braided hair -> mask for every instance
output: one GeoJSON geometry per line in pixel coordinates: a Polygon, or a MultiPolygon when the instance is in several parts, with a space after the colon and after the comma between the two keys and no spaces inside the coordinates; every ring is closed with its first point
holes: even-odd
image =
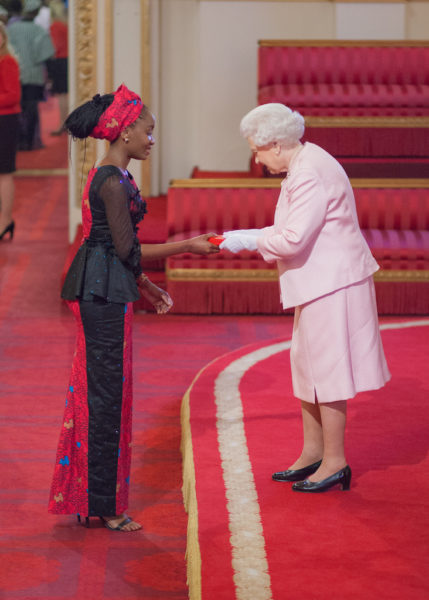
{"type": "Polygon", "coordinates": [[[96,94],[93,98],[80,106],[70,113],[65,122],[64,125],[65,130],[74,138],[84,139],[90,135],[103,113],[112,103],[114,99],[114,94],[106,94],[104,95],[96,94]]]}

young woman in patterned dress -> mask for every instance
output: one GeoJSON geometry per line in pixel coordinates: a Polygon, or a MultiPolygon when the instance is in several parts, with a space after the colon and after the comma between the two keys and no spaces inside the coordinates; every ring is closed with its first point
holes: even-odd
{"type": "Polygon", "coordinates": [[[122,84],[114,94],[98,95],[71,113],[65,123],[65,128],[75,138],[93,137],[108,140],[111,144],[101,163],[90,171],[82,199],[83,241],[67,274],[62,292],[76,318],[78,332],[76,352],[74,357],[49,504],[49,512],[57,514],[76,514],[81,517],[99,516],[109,529],[134,532],[142,526],[126,515],[130,480],[132,383],[131,332],[133,302],[142,296],[151,302],[159,313],[166,313],[173,304],[169,295],[150,281],[142,272],[141,258],[154,259],[184,252],[207,254],[218,252],[218,247],[207,241],[212,233],[173,243],[140,245],[137,236],[137,226],[146,211],[146,206],[127,167],[130,159],[147,160],[154,142],[155,118],[137,95],[122,84]]]}

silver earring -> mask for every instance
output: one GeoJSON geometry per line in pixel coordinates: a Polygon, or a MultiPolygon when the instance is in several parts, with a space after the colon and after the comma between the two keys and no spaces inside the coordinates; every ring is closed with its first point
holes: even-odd
{"type": "Polygon", "coordinates": [[[129,142],[129,138],[125,137],[127,138],[123,138],[125,143],[128,143],[129,142]]]}

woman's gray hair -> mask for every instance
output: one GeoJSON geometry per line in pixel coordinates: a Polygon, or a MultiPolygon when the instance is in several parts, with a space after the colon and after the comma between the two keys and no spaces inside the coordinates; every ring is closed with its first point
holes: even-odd
{"type": "Polygon", "coordinates": [[[256,146],[262,146],[274,142],[279,142],[283,143],[287,146],[292,147],[296,145],[304,134],[305,125],[303,116],[299,113],[282,104],[276,103],[268,103],[257,107],[252,110],[243,117],[240,124],[240,132],[243,137],[252,139],[256,146]]]}

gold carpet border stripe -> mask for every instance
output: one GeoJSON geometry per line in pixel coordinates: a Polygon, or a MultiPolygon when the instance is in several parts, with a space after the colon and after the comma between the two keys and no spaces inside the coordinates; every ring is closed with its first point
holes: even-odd
{"type": "Polygon", "coordinates": [[[237,600],[272,600],[271,581],[265,547],[265,542],[257,493],[247,446],[247,442],[243,419],[243,409],[239,388],[241,380],[247,371],[257,363],[268,358],[272,355],[290,348],[292,341],[286,341],[258,349],[230,363],[218,376],[215,382],[215,400],[217,408],[217,433],[226,493],[233,567],[237,600]]]}
{"type": "MultiPolygon", "coordinates": [[[[201,600],[201,557],[198,534],[198,507],[196,495],[196,485],[195,468],[193,454],[192,434],[190,420],[190,394],[193,384],[186,392],[182,400],[181,411],[181,428],[182,432],[181,439],[182,467],[183,480],[182,491],[184,506],[188,515],[186,556],[187,566],[187,582],[189,590],[189,600],[201,600]]],[[[198,374],[194,381],[200,376],[198,374]]]]}
{"type": "MultiPolygon", "coordinates": [[[[204,189],[209,188],[253,188],[258,189],[262,188],[269,189],[280,188],[281,182],[281,178],[268,178],[261,177],[257,178],[200,178],[174,179],[170,181],[169,187],[174,189],[183,188],[200,188],[204,189]]],[[[354,188],[408,188],[412,189],[417,188],[429,188],[429,178],[351,178],[351,183],[354,188]]]]}
{"type": "Polygon", "coordinates": [[[385,323],[380,325],[379,328],[381,330],[402,329],[403,328],[416,327],[429,326],[429,319],[420,319],[422,320],[411,321],[392,323],[385,323]]]}
{"type": "MultiPolygon", "coordinates": [[[[235,269],[173,268],[167,268],[166,272],[167,280],[174,281],[184,281],[188,282],[192,281],[229,282],[252,282],[256,281],[267,282],[278,281],[278,273],[276,269],[235,269]]],[[[389,281],[392,282],[429,282],[429,270],[385,270],[381,269],[374,274],[374,280],[381,282],[389,281]]]]}
{"type": "MultiPolygon", "coordinates": [[[[199,371],[183,398],[181,412],[182,439],[181,448],[183,459],[183,485],[182,489],[185,508],[188,514],[187,567],[189,594],[189,600],[201,600],[201,557],[198,538],[198,509],[196,495],[196,481],[193,454],[192,435],[190,423],[190,392],[203,371],[218,359],[215,359],[199,371]]],[[[231,422],[230,407],[227,396],[232,392],[237,400],[241,379],[247,370],[253,366],[259,361],[264,360],[276,353],[290,349],[291,341],[281,343],[268,346],[253,352],[239,359],[233,363],[219,375],[216,381],[219,398],[218,407],[218,424],[220,423],[219,404],[225,409],[225,417],[226,423],[231,422]],[[235,365],[234,369],[230,370],[231,365],[235,365]],[[230,389],[233,382],[234,390],[230,389]]],[[[380,324],[380,330],[400,329],[410,327],[429,326],[429,318],[411,321],[380,324]]],[[[233,457],[236,453],[237,445],[234,438],[230,437],[229,449],[233,446],[233,457]]],[[[249,589],[249,595],[243,597],[247,600],[261,600],[253,594],[253,589],[249,589]]],[[[245,532],[248,524],[244,517],[241,530],[238,522],[239,531],[245,532]]],[[[247,457],[247,444],[244,438],[245,447],[244,452],[247,457]]],[[[246,540],[246,550],[249,546],[247,536],[243,535],[246,540]]],[[[237,539],[231,535],[231,544],[237,539]]],[[[238,475],[242,476],[242,474],[234,473],[234,479],[238,475]]],[[[242,491],[238,485],[240,497],[242,491]]],[[[239,599],[244,600],[240,595],[239,599]]]]}

